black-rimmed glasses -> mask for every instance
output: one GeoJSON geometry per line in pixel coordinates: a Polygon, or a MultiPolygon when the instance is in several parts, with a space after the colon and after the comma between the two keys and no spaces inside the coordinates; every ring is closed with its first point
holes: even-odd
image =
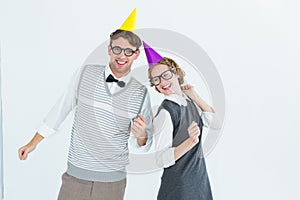
{"type": "Polygon", "coordinates": [[[157,76],[154,77],[150,79],[150,83],[155,86],[159,85],[161,82],[161,78],[165,79],[163,80],[168,80],[172,78],[173,76],[173,74],[175,70],[174,66],[173,68],[171,68],[163,72],[161,75],[157,76]]]}
{"type": "Polygon", "coordinates": [[[138,49],[134,50],[130,48],[122,48],[118,46],[114,46],[114,48],[112,45],[110,46],[112,51],[115,55],[117,55],[121,54],[122,51],[124,51],[124,55],[128,57],[131,56],[138,51],[138,49]]]}

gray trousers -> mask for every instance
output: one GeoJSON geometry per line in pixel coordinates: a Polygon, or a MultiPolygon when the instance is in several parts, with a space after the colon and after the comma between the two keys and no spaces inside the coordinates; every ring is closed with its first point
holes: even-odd
{"type": "Polygon", "coordinates": [[[59,200],[123,200],[125,191],[126,183],[126,178],[120,181],[114,182],[98,182],[81,180],[69,175],[65,172],[62,176],[62,183],[59,194],[58,199],[59,200]]]}

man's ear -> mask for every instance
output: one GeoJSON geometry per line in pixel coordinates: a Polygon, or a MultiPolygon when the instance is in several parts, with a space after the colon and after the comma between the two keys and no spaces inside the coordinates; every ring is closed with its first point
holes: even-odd
{"type": "Polygon", "coordinates": [[[112,46],[108,45],[108,55],[111,56],[111,47],[112,46]]]}
{"type": "Polygon", "coordinates": [[[140,53],[140,50],[137,50],[134,55],[135,56],[134,60],[135,60],[139,57],[140,53]]]}

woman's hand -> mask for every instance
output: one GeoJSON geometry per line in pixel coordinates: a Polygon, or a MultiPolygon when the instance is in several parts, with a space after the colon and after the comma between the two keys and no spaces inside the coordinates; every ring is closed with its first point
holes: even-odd
{"type": "Polygon", "coordinates": [[[195,121],[193,121],[188,128],[188,132],[189,136],[193,143],[197,144],[199,141],[200,129],[198,125],[195,121]]]}
{"type": "Polygon", "coordinates": [[[195,90],[193,85],[188,84],[186,85],[181,86],[181,89],[185,95],[186,95],[194,101],[197,99],[198,95],[196,91],[195,90]]]}

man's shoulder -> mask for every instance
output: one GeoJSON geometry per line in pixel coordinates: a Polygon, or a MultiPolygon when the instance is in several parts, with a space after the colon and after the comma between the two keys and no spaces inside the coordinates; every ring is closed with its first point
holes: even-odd
{"type": "Polygon", "coordinates": [[[82,74],[87,71],[101,71],[105,70],[106,65],[105,67],[105,65],[93,64],[85,64],[81,66],[80,69],[81,74],[82,74]]]}
{"type": "Polygon", "coordinates": [[[86,64],[81,67],[85,69],[88,68],[103,68],[104,70],[105,66],[106,65],[92,64],[86,64]]]}
{"type": "Polygon", "coordinates": [[[147,87],[142,83],[140,81],[133,77],[130,78],[132,79],[131,82],[137,86],[134,86],[143,90],[147,90],[147,87]]]}

